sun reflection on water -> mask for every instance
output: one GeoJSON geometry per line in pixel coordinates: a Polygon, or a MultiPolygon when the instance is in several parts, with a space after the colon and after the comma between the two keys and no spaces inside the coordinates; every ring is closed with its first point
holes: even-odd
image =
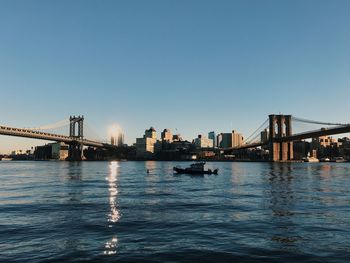
{"type": "MultiPolygon", "coordinates": [[[[105,179],[108,181],[109,199],[110,211],[108,215],[108,222],[111,223],[107,226],[112,228],[112,224],[118,222],[120,218],[120,212],[118,208],[117,201],[118,190],[117,185],[119,170],[119,165],[117,161],[114,161],[110,163],[109,168],[110,169],[109,176],[105,179]]],[[[117,237],[114,235],[111,240],[107,241],[105,244],[105,249],[103,253],[103,254],[107,255],[111,255],[116,254],[116,250],[118,241],[117,237]]]]}
{"type": "Polygon", "coordinates": [[[117,184],[117,179],[119,166],[118,162],[114,161],[109,164],[110,171],[109,175],[107,179],[109,184],[109,196],[110,212],[108,216],[108,221],[114,223],[116,223],[120,218],[120,214],[118,209],[116,200],[117,198],[118,193],[117,184]]]}
{"type": "Polygon", "coordinates": [[[117,253],[116,248],[117,250],[117,247],[118,239],[115,237],[114,236],[111,240],[106,242],[105,245],[104,255],[113,255],[117,253]]]}

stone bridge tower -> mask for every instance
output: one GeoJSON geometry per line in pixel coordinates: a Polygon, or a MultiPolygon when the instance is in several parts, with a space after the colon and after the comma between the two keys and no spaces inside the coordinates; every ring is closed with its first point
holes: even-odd
{"type": "Polygon", "coordinates": [[[291,136],[292,134],[292,128],[291,115],[277,115],[271,114],[273,115],[269,115],[269,149],[270,161],[289,161],[293,160],[293,142],[283,142],[280,140],[282,137],[291,136]]]}

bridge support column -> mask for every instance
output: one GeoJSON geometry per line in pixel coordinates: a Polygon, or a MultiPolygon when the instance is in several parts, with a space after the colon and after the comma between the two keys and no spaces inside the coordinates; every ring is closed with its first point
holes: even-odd
{"type": "Polygon", "coordinates": [[[269,147],[270,161],[276,162],[277,161],[291,161],[293,158],[293,142],[281,142],[280,138],[287,136],[291,136],[292,134],[291,115],[269,115],[269,147]]]}
{"type": "Polygon", "coordinates": [[[79,143],[73,143],[69,145],[68,152],[68,156],[67,160],[72,161],[80,161],[82,160],[83,152],[83,148],[81,144],[79,143]]]}
{"type": "Polygon", "coordinates": [[[68,156],[67,160],[72,161],[81,161],[83,156],[83,146],[81,142],[83,139],[83,125],[84,117],[82,116],[71,116],[70,119],[70,137],[74,139],[74,140],[69,146],[68,152],[68,156]],[[77,126],[77,130],[76,132],[76,128],[77,126]]]}

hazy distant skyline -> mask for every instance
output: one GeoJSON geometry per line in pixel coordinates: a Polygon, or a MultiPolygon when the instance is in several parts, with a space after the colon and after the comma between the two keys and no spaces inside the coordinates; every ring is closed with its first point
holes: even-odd
{"type": "MultiPolygon", "coordinates": [[[[266,119],[268,114],[281,112],[307,118],[339,122],[350,122],[349,108],[350,82],[350,1],[166,1],[30,1],[2,0],[0,4],[0,125],[19,127],[33,127],[53,123],[73,115],[83,114],[89,124],[102,137],[106,138],[108,129],[115,122],[125,130],[125,141],[130,144],[143,135],[145,129],[154,126],[159,134],[165,127],[177,131],[189,140],[200,134],[206,134],[210,131],[227,132],[234,128],[246,136],[252,132],[266,119]]],[[[0,136],[0,153],[41,144],[37,140],[0,136]]]]}

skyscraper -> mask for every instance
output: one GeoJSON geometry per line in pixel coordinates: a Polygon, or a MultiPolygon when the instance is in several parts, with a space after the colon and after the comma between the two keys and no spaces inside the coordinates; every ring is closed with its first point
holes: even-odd
{"type": "Polygon", "coordinates": [[[213,147],[216,147],[216,135],[214,131],[212,131],[208,133],[208,138],[212,140],[213,142],[213,147]]]}
{"type": "Polygon", "coordinates": [[[117,146],[123,146],[124,144],[124,135],[121,130],[118,134],[117,142],[117,146]]]}
{"type": "Polygon", "coordinates": [[[116,145],[116,139],[115,135],[111,135],[111,145],[116,145]]]}
{"type": "Polygon", "coordinates": [[[162,133],[161,134],[161,140],[163,141],[172,142],[173,138],[172,134],[170,130],[171,129],[164,129],[162,133]]]}

